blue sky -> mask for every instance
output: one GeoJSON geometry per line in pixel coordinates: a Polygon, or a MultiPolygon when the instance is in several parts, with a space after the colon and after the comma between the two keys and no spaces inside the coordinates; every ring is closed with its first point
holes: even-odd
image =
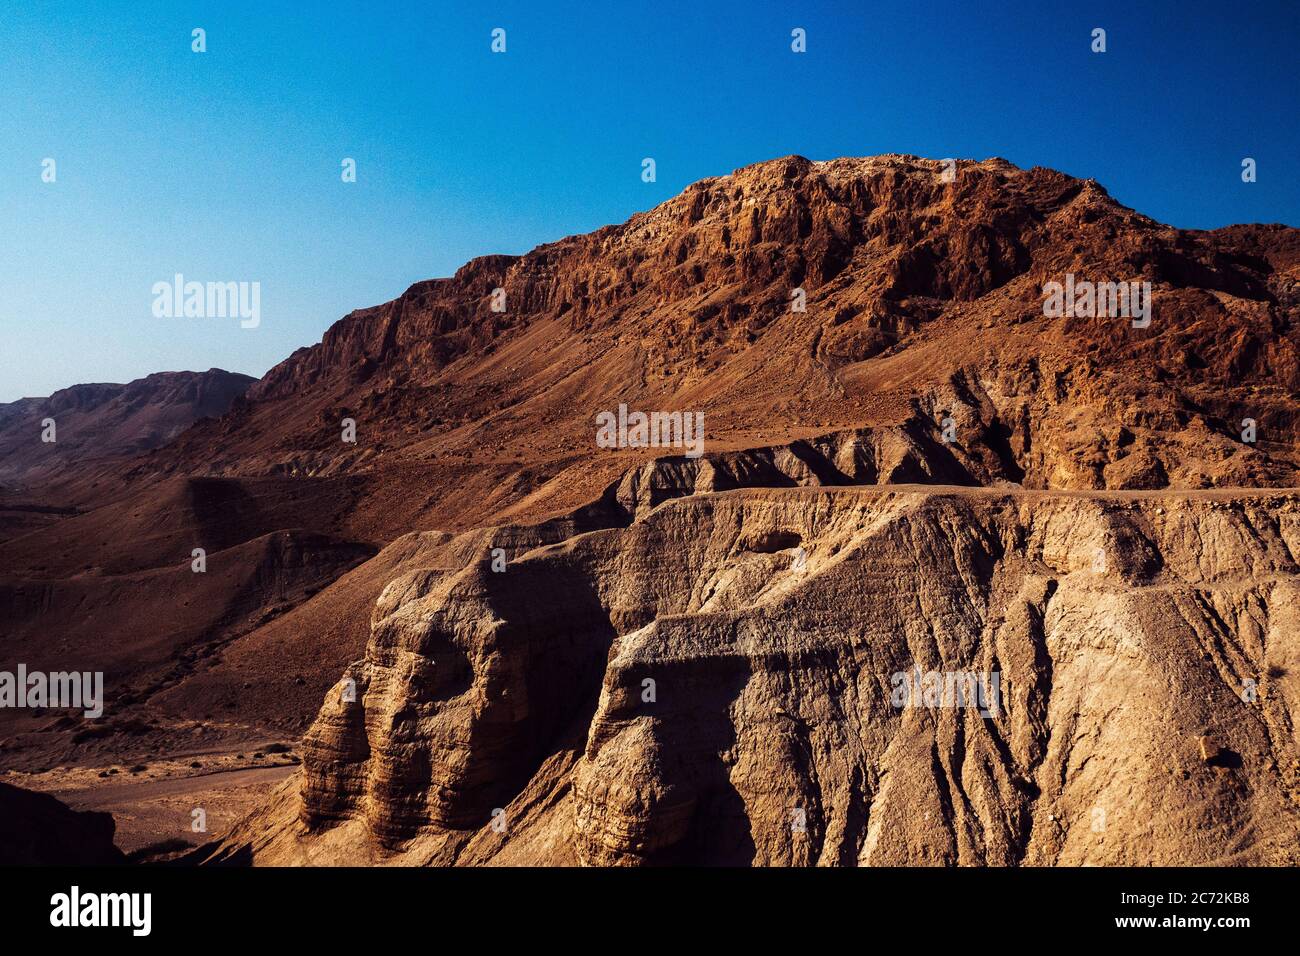
{"type": "Polygon", "coordinates": [[[1199,229],[1255,220],[1300,225],[1300,4],[1293,2],[905,2],[532,3],[32,2],[6,3],[0,26],[0,402],[88,381],[126,381],[153,371],[221,367],[259,375],[351,310],[390,299],[419,279],[449,274],[476,254],[523,252],[540,243],[617,222],[670,197],[694,180],[793,152],[815,159],[893,152],[981,159],[994,155],[1100,180],[1119,200],[1173,225],[1199,229]],[[235,319],[155,319],[150,287],[180,272],[190,279],[261,282],[261,326],[242,330],[235,319]],[[790,52],[792,28],[807,29],[808,53],[790,52]],[[1089,52],[1093,27],[1107,29],[1107,53],[1089,52]],[[342,158],[357,159],[358,182],[340,182],[342,158]],[[656,158],[658,182],[641,182],[641,159],[656,158]],[[1258,182],[1241,183],[1240,162],[1257,159],[1258,182]],[[494,27],[507,30],[507,53],[489,51],[494,27]],[[207,30],[207,53],[190,52],[194,27],[207,30]],[[57,161],[55,183],[40,179],[46,157],[57,161]]]}

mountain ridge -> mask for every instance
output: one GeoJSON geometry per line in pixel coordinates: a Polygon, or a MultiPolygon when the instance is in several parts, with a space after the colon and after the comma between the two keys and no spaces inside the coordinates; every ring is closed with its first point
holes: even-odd
{"type": "MultiPolygon", "coordinates": [[[[755,418],[770,422],[772,433],[900,422],[991,372],[1032,384],[1044,366],[1112,392],[1111,403],[1150,404],[1156,390],[1164,407],[1143,412],[1181,428],[1197,418],[1227,438],[1254,400],[1259,427],[1292,446],[1295,417],[1284,400],[1300,386],[1294,318],[1300,298],[1300,231],[1282,226],[1236,226],[1210,232],[1173,230],[1118,203],[1098,184],[1037,167],[1022,171],[1004,160],[958,161],[948,183],[941,161],[891,155],[813,162],[797,156],[768,161],[702,181],[628,221],[540,246],[524,255],[476,257],[450,277],[419,282],[388,303],[355,311],[332,325],[317,345],[298,350],[264,376],[227,416],[187,433],[180,443],[137,463],[136,476],[204,468],[222,474],[333,474],[468,459],[488,446],[505,458],[552,459],[530,436],[542,432],[561,448],[584,440],[592,415],[624,399],[650,407],[707,409],[709,441],[722,448],[756,444],[755,418]],[[1065,274],[1150,281],[1159,318],[1145,333],[1106,319],[1045,319],[1042,284],[1065,274]],[[354,419],[366,439],[349,449],[337,439],[345,416],[354,419]],[[1255,389],[1208,388],[1253,375],[1255,389]],[[804,289],[807,312],[791,311],[793,290],[804,289]],[[492,290],[504,290],[505,312],[491,311],[492,290]],[[966,342],[964,363],[947,343],[966,342]]],[[[1143,482],[1182,485],[1295,481],[1294,452],[1232,464],[1226,473],[1179,474],[1183,451],[1152,437],[1143,482]]],[[[1108,485],[1092,463],[1070,461],[1030,477],[1031,485],[1108,485]]],[[[1022,409],[986,407],[978,431],[1024,429],[1022,409]]],[[[555,501],[557,513],[581,502],[555,501]]]]}
{"type": "Polygon", "coordinates": [[[40,480],[62,465],[102,458],[127,457],[164,445],[199,418],[221,415],[256,381],[254,377],[215,368],[202,372],[156,372],[127,383],[84,383],[57,390],[47,397],[22,399],[0,405],[0,482],[40,480]],[[46,419],[54,420],[54,432],[48,433],[46,419]]]}

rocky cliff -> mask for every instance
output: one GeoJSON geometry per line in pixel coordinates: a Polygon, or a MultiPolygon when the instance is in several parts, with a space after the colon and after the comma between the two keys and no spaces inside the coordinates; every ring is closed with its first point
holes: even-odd
{"type": "Polygon", "coordinates": [[[251,847],[263,861],[345,862],[355,853],[405,863],[1080,864],[1295,863],[1300,829],[1300,754],[1294,734],[1300,499],[1290,492],[1108,493],[1025,492],[911,486],[833,489],[813,486],[694,494],[665,501],[632,523],[533,547],[522,528],[474,536],[458,572],[412,572],[394,579],[377,603],[367,651],[330,693],[306,741],[301,793],[231,836],[221,855],[251,847]],[[897,675],[997,674],[997,700],[914,697],[899,707],[897,675]],[[504,572],[490,567],[493,541],[512,547],[504,572]]]}

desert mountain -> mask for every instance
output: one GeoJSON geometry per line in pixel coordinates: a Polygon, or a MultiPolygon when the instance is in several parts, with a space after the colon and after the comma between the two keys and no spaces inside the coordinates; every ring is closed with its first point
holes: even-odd
{"type": "MultiPolygon", "coordinates": [[[[955,181],[945,183],[939,163],[899,155],[816,163],[793,156],[694,184],[678,197],[625,223],[538,248],[522,257],[493,256],[470,262],[452,278],[419,283],[391,303],[354,313],[330,328],[321,344],[294,354],[250,390],[247,404],[142,464],[141,470],[315,475],[417,468],[482,484],[470,521],[521,497],[492,487],[526,468],[535,484],[552,476],[567,452],[591,447],[595,414],[625,401],[631,409],[704,409],[710,448],[743,447],[884,423],[938,436],[938,419],[952,415],[972,483],[1003,479],[1031,487],[1114,489],[1294,484],[1294,395],[1300,381],[1294,313],[1300,298],[1300,233],[1281,226],[1236,227],[1207,233],[1173,230],[1121,206],[1098,185],[1043,169],[1021,170],[1001,160],[958,164],[955,181]],[[1069,275],[1094,281],[1149,280],[1155,317],[1145,330],[1111,318],[1044,318],[1043,286],[1069,275]],[[355,418],[361,439],[352,447],[338,440],[342,417],[355,418]],[[1258,442],[1241,442],[1242,418],[1256,420],[1258,442]],[[504,312],[493,312],[493,289],[504,289],[504,312]],[[796,289],[806,296],[805,312],[791,308],[796,289]]],[[[592,482],[567,480],[529,490],[528,504],[558,512],[590,498],[592,482]]]]}
{"type": "Polygon", "coordinates": [[[267,862],[570,863],[1083,863],[1294,862],[1300,826],[1296,714],[1297,392],[1300,382],[1300,230],[1275,224],[1178,231],[1120,205],[1097,183],[993,160],[955,164],[894,155],[817,163],[791,156],[704,181],[629,221],[513,256],[490,256],[343,319],[259,380],[228,411],[86,483],[69,477],[59,493],[85,511],[0,545],[12,642],[55,663],[64,652],[39,638],[98,614],[97,653],[133,647],[131,660],[108,661],[147,742],[77,735],[68,725],[20,727],[4,755],[11,767],[94,761],[166,744],[169,728],[232,740],[304,727],[303,770],[204,857],[267,862]],[[597,416],[620,408],[704,414],[704,452],[597,444],[597,416]],[[907,673],[1000,675],[997,711],[891,702],[896,676],[907,673]],[[1044,315],[1045,288],[1076,283],[1150,283],[1150,324],[1111,314],[1044,315]],[[188,553],[203,545],[221,578],[189,574],[188,553]]]}
{"type": "Polygon", "coordinates": [[[46,398],[27,398],[0,406],[0,485],[31,484],[56,475],[60,469],[100,459],[130,457],[165,444],[198,419],[223,415],[256,379],[217,368],[202,372],[161,372],[124,384],[82,384],[63,389],[46,398]],[[54,441],[42,441],[46,418],[55,422],[54,441]]]}

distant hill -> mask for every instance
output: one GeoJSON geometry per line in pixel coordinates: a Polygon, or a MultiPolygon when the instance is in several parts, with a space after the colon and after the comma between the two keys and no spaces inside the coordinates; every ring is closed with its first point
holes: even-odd
{"type": "Polygon", "coordinates": [[[89,460],[132,456],[163,445],[200,418],[222,416],[255,380],[250,376],[211,368],[205,372],[159,372],[126,384],[79,384],[61,390],[46,398],[26,398],[0,406],[0,483],[21,485],[35,482],[69,464],[81,465],[89,460]],[[55,442],[43,442],[44,420],[55,420],[55,442]]]}

